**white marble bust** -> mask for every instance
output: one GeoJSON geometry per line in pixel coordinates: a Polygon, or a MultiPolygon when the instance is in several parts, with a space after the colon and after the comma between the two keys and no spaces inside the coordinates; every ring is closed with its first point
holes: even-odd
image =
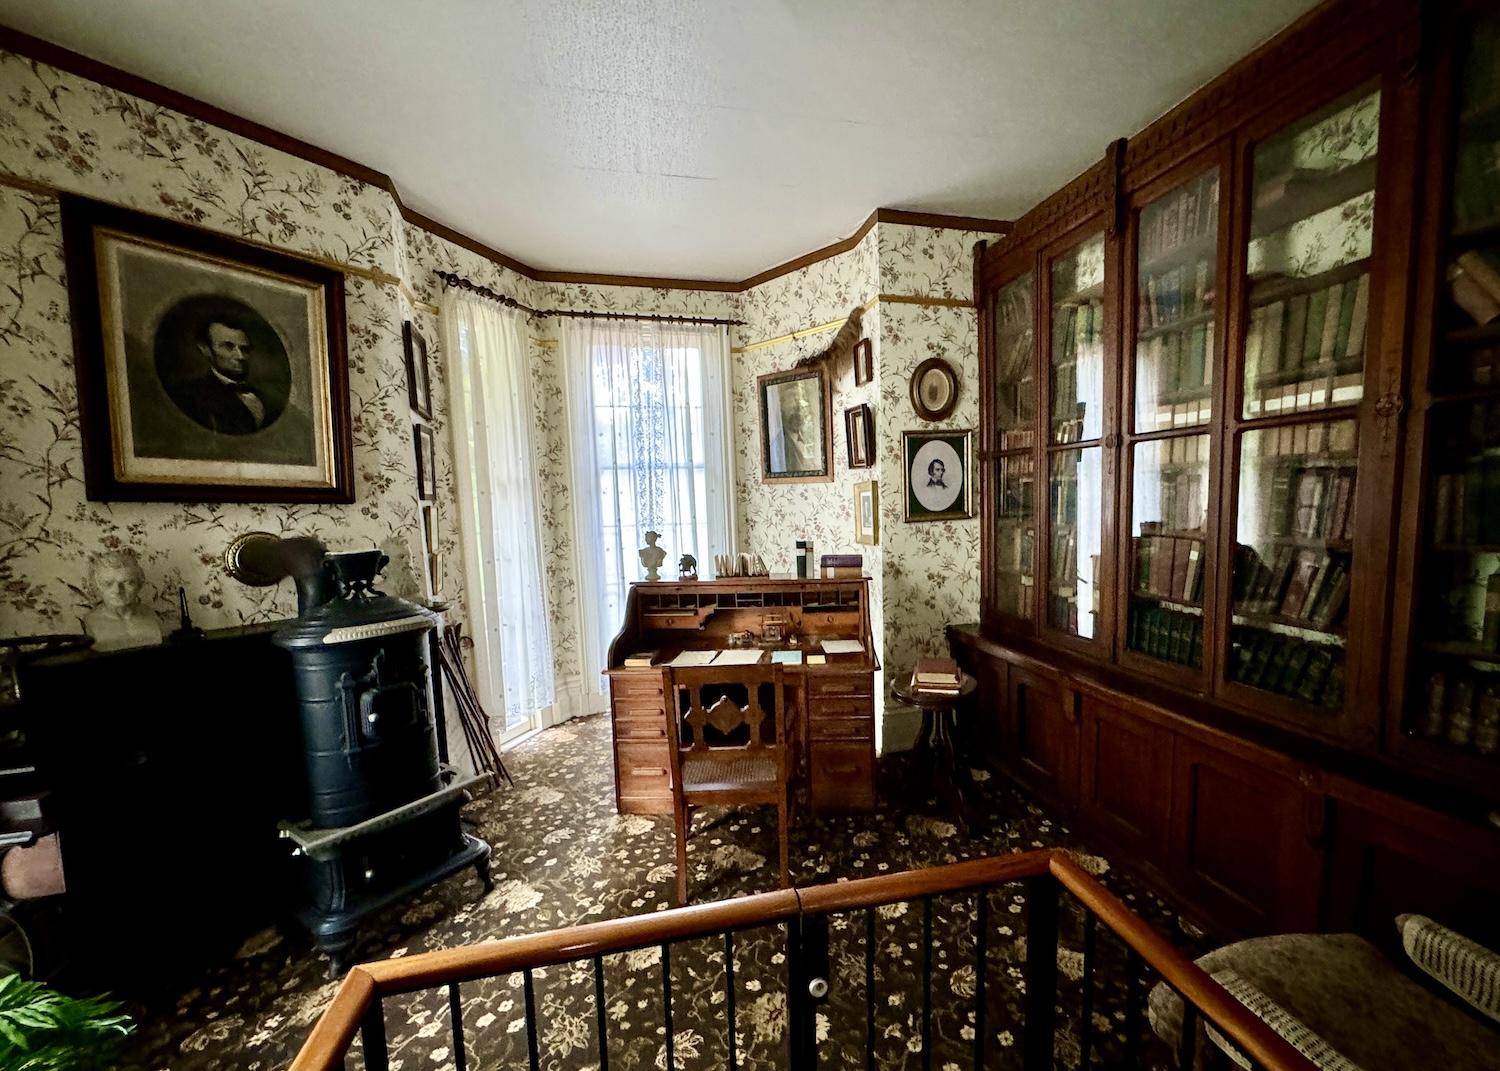
{"type": "Polygon", "coordinates": [[[644,536],[647,545],[640,548],[638,554],[640,562],[645,569],[645,581],[659,581],[659,570],[666,557],[666,550],[657,545],[658,533],[654,531],[647,531],[644,536]]]}
{"type": "Polygon", "coordinates": [[[144,583],[144,573],[134,552],[127,549],[104,552],[95,556],[90,563],[90,580],[102,604],[82,618],[85,630],[94,640],[96,650],[110,650],[155,645],[162,641],[160,624],[150,609],[140,601],[144,583]]]}

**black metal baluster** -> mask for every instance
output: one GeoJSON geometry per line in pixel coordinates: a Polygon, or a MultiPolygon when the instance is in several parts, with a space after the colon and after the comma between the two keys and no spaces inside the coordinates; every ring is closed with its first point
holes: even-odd
{"type": "Polygon", "coordinates": [[[1125,1067],[1136,1068],[1140,1066],[1140,1050],[1141,988],[1139,978],[1144,966],[1138,954],[1133,948],[1128,950],[1126,966],[1126,1019],[1125,1026],[1126,1034],[1125,1067]]]}
{"type": "Polygon", "coordinates": [[[602,956],[596,954],[593,958],[596,1018],[599,1052],[599,1071],[608,1071],[607,1017],[606,1012],[602,956]]]}
{"type": "Polygon", "coordinates": [[[455,1064],[455,1071],[466,1071],[466,1055],[459,982],[452,982],[448,987],[449,1008],[453,1042],[452,1048],[455,1064]]]}
{"type": "Polygon", "coordinates": [[[532,968],[526,968],[523,972],[523,983],[529,1066],[531,1071],[540,1071],[538,1028],[535,1011],[535,995],[532,968]]]}
{"type": "Polygon", "coordinates": [[[866,930],[865,975],[867,1046],[867,1071],[875,1071],[875,1021],[876,1015],[875,992],[875,954],[876,950],[875,935],[875,910],[868,907],[865,911],[866,930]]]}
{"type": "Polygon", "coordinates": [[[382,998],[376,997],[363,1017],[361,1031],[364,1062],[366,1071],[389,1071],[389,1060],[382,998]]]}
{"type": "Polygon", "coordinates": [[[982,1071],[984,1063],[985,1033],[987,952],[988,904],[988,889],[980,889],[977,895],[976,940],[976,1011],[974,1053],[974,1071],[982,1071]]]}
{"type": "Polygon", "coordinates": [[[1186,997],[1179,993],[1183,1002],[1183,1016],[1178,1055],[1178,1066],[1181,1071],[1192,1071],[1195,1061],[1195,1056],[1198,1012],[1196,1006],[1189,1002],[1186,997]]]}
{"type": "Polygon", "coordinates": [[[1081,1005],[1079,1031],[1079,1071],[1086,1071],[1090,1067],[1093,1026],[1093,978],[1096,947],[1096,933],[1097,917],[1085,908],[1084,917],[1084,938],[1081,1005]]]}
{"type": "Polygon", "coordinates": [[[737,1065],[736,1009],[735,1000],[733,932],[726,931],[724,935],[725,943],[726,1005],[727,1003],[729,1071],[736,1071],[737,1065]]]}
{"type": "Polygon", "coordinates": [[[924,897],[923,902],[923,1004],[921,1029],[922,1057],[921,1065],[924,1071],[930,1071],[931,1065],[931,980],[932,938],[932,902],[930,897],[924,897]]]}
{"type": "Polygon", "coordinates": [[[1026,928],[1025,999],[1025,1019],[1023,1025],[1023,1066],[1026,1071],[1051,1071],[1053,1064],[1055,1026],[1058,893],[1050,874],[1025,879],[1026,928]]]}
{"type": "Polygon", "coordinates": [[[666,1071],[675,1071],[675,1057],[672,1012],[670,962],[670,946],[664,943],[661,947],[661,955],[665,1030],[666,1034],[665,1049],[666,1071]]]}

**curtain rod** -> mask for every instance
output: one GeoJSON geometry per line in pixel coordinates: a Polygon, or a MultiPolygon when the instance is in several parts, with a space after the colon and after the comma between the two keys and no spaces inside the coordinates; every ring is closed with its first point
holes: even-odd
{"type": "Polygon", "coordinates": [[[508,296],[499,293],[488,287],[447,271],[438,270],[434,273],[446,285],[459,287],[535,316],[542,317],[556,316],[563,317],[656,321],[663,322],[714,325],[742,325],[744,321],[733,319],[647,314],[553,309],[534,309],[508,296]]]}

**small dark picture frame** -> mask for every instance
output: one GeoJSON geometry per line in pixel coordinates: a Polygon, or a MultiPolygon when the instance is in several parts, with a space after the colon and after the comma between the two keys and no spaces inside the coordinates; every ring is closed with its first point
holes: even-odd
{"type": "Polygon", "coordinates": [[[432,396],[427,342],[411,320],[404,322],[403,336],[408,393],[410,408],[425,420],[432,419],[432,396]]]}
{"type": "Polygon", "coordinates": [[[862,404],[845,410],[847,456],[849,469],[870,467],[873,463],[873,451],[874,433],[872,408],[867,404],[862,404]]]}
{"type": "Polygon", "coordinates": [[[416,470],[418,498],[424,502],[433,501],[436,497],[435,445],[431,428],[424,424],[415,424],[413,428],[416,459],[416,470]]]}
{"type": "Polygon", "coordinates": [[[855,386],[861,386],[873,381],[873,345],[871,340],[867,338],[859,341],[855,346],[853,352],[854,374],[855,386]]]}

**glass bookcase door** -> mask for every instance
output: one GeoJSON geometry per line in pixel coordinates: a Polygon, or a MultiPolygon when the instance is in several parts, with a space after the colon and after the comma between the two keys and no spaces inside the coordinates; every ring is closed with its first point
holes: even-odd
{"type": "Polygon", "coordinates": [[[996,291],[991,315],[994,326],[994,448],[997,452],[992,598],[995,611],[1017,618],[1032,618],[1035,611],[1036,464],[1037,370],[1035,338],[1035,275],[1029,271],[996,291]]]}
{"type": "Polygon", "coordinates": [[[1232,588],[1232,626],[1226,671],[1230,681],[1289,698],[1335,717],[1343,710],[1345,653],[1350,585],[1354,561],[1353,531],[1357,470],[1357,422],[1348,419],[1276,426],[1244,432],[1241,443],[1232,588]]]}
{"type": "Polygon", "coordinates": [[[1213,379],[1219,188],[1219,172],[1214,170],[1197,177],[1153,201],[1141,210],[1137,230],[1136,310],[1134,348],[1134,430],[1139,433],[1200,426],[1210,421],[1213,379]]]}
{"type": "Polygon", "coordinates": [[[1054,260],[1051,269],[1050,348],[1051,380],[1050,443],[1069,444],[1098,439],[1102,433],[1103,401],[1105,240],[1102,232],[1054,260]]]}
{"type": "Polygon", "coordinates": [[[1363,392],[1365,330],[1369,307],[1380,103],[1378,90],[1341,101],[1287,128],[1256,147],[1253,164],[1250,229],[1246,262],[1248,301],[1243,368],[1243,417],[1250,418],[1357,405],[1363,392]]]}
{"type": "Polygon", "coordinates": [[[1435,746],[1441,753],[1500,763],[1500,15],[1480,22],[1466,38],[1455,85],[1451,196],[1429,388],[1435,400],[1428,417],[1427,523],[1418,573],[1419,609],[1403,731],[1435,746]]]}
{"type": "Polygon", "coordinates": [[[1049,579],[1047,620],[1051,628],[1090,640],[1100,635],[1103,483],[1101,446],[1050,452],[1049,494],[1050,509],[1049,579]]]}
{"type": "Polygon", "coordinates": [[[1205,544],[1210,480],[1210,438],[1207,433],[1147,440],[1133,445],[1131,460],[1131,491],[1129,611],[1124,644],[1131,650],[1163,662],[1197,668],[1203,665],[1205,544]]]}

